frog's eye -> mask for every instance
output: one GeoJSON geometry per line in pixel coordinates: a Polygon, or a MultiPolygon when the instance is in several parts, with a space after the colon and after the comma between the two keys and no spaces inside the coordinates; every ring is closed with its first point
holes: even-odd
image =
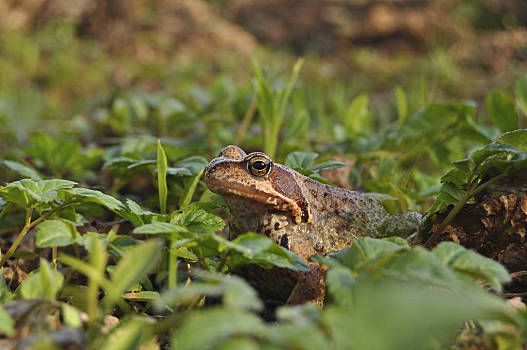
{"type": "Polygon", "coordinates": [[[262,177],[267,175],[271,172],[272,168],[272,163],[271,159],[263,155],[257,154],[247,159],[246,162],[247,171],[251,174],[255,176],[262,177]]]}

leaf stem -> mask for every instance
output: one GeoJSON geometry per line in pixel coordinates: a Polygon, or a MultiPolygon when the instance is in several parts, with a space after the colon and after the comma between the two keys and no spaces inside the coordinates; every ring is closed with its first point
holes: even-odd
{"type": "Polygon", "coordinates": [[[442,232],[451,221],[457,216],[464,206],[472,197],[476,195],[489,186],[504,177],[509,175],[509,170],[513,167],[511,166],[506,169],[499,175],[479,186],[478,186],[472,190],[471,187],[467,190],[467,192],[462,198],[449,213],[438,228],[429,238],[424,245],[426,248],[430,249],[435,240],[440,236],[442,232]]]}
{"type": "Polygon", "coordinates": [[[31,227],[31,219],[33,208],[27,208],[26,211],[26,215],[25,224],[15,241],[11,246],[0,262],[0,267],[3,266],[6,262],[13,254],[16,250],[18,246],[25,236],[31,227]]]}
{"type": "Polygon", "coordinates": [[[11,206],[11,202],[7,203],[5,207],[0,212],[0,220],[2,220],[2,219],[5,215],[11,206]]]}

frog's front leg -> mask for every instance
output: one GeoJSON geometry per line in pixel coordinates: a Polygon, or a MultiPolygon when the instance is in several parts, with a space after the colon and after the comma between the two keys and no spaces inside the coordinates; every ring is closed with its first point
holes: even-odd
{"type": "Polygon", "coordinates": [[[396,236],[407,237],[418,231],[420,225],[422,220],[422,214],[415,212],[406,212],[385,217],[378,229],[377,237],[381,237],[396,236]]]}
{"type": "Polygon", "coordinates": [[[291,305],[296,305],[311,302],[322,308],[324,302],[325,290],[324,272],[320,264],[312,262],[307,262],[308,265],[312,271],[299,273],[297,283],[288,298],[286,304],[291,305]]]}

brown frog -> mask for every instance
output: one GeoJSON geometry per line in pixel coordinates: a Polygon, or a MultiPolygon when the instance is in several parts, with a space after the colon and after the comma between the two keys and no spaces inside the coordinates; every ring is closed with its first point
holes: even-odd
{"type": "MultiPolygon", "coordinates": [[[[272,271],[254,268],[245,269],[245,275],[256,284],[258,290],[269,298],[278,300],[276,304],[285,301],[289,304],[297,304],[311,301],[322,306],[325,290],[324,276],[320,265],[307,261],[314,254],[324,254],[342,249],[352,244],[352,239],[363,236],[379,236],[379,230],[385,225],[384,221],[389,215],[378,200],[369,195],[320,183],[301,174],[283,165],[274,163],[266,153],[256,152],[247,154],[238,146],[228,146],[220,152],[219,157],[212,160],[206,169],[204,179],[210,190],[222,195],[230,210],[231,216],[229,220],[231,239],[239,235],[250,231],[262,234],[295,253],[307,262],[312,271],[303,273],[277,268],[272,271]]],[[[413,224],[415,230],[419,222],[413,224]]]]}

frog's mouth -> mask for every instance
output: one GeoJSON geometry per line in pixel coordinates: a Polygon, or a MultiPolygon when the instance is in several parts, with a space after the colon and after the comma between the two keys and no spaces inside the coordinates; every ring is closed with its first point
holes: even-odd
{"type": "Polygon", "coordinates": [[[274,194],[260,190],[253,186],[248,187],[235,183],[231,183],[227,187],[224,182],[217,181],[213,178],[209,177],[205,177],[205,181],[209,189],[213,192],[221,195],[225,198],[234,197],[241,202],[246,202],[249,206],[251,201],[267,207],[267,212],[274,214],[290,215],[293,216],[297,224],[301,222],[302,212],[296,203],[290,199],[278,193],[274,194]]]}

